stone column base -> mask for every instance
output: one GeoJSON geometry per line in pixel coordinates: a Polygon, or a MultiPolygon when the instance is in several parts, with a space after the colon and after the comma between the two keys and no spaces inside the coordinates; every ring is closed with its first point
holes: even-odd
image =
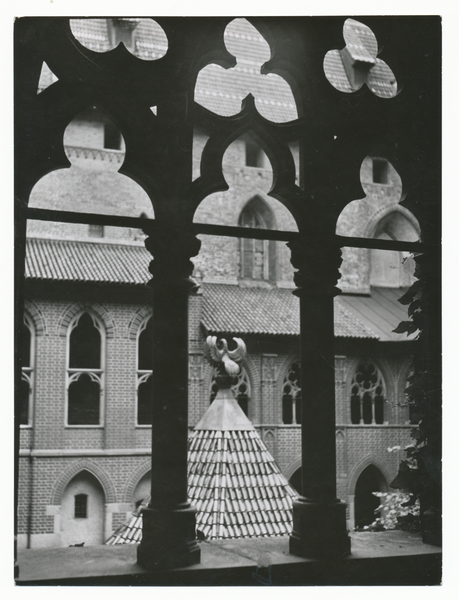
{"type": "Polygon", "coordinates": [[[307,558],[339,558],[349,555],[351,551],[350,547],[351,543],[346,526],[346,504],[338,500],[332,503],[316,503],[304,498],[299,498],[293,502],[293,530],[290,537],[289,550],[291,554],[307,558]]]}
{"type": "Polygon", "coordinates": [[[153,509],[149,507],[142,510],[143,523],[142,530],[142,540],[137,549],[137,561],[139,565],[149,570],[181,567],[199,563],[201,551],[197,543],[195,531],[196,523],[195,515],[197,510],[192,508],[189,503],[185,503],[172,510],[153,509]]]}

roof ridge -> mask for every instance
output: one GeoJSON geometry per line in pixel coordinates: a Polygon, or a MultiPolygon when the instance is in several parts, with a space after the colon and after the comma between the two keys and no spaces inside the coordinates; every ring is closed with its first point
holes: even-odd
{"type": "Polygon", "coordinates": [[[119,246],[137,248],[141,248],[148,252],[146,249],[143,241],[128,240],[109,238],[94,238],[78,237],[70,238],[68,237],[64,238],[56,236],[52,234],[41,234],[37,235],[31,234],[26,236],[26,241],[67,243],[76,244],[94,244],[100,246],[119,246]]]}

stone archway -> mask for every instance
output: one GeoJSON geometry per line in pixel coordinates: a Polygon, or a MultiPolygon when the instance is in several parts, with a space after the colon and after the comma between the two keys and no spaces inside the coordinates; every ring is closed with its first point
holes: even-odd
{"type": "Polygon", "coordinates": [[[105,513],[104,506],[106,501],[103,489],[97,478],[87,471],[83,470],[72,478],[67,485],[62,495],[60,515],[60,546],[65,547],[72,545],[81,544],[88,546],[100,545],[104,543],[104,527],[105,513]]]}
{"type": "Polygon", "coordinates": [[[356,483],[355,489],[354,506],[355,527],[363,527],[372,523],[378,516],[375,512],[380,503],[379,498],[373,495],[373,492],[381,492],[387,490],[387,483],[381,471],[374,465],[370,464],[362,471],[356,483]]]}
{"type": "Polygon", "coordinates": [[[132,500],[136,509],[146,499],[150,497],[151,491],[151,469],[148,472],[144,474],[138,482],[134,490],[132,500]]]}

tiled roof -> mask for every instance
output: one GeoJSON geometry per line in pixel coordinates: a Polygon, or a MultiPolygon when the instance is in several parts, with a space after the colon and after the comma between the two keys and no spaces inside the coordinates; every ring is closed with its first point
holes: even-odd
{"type": "Polygon", "coordinates": [[[151,278],[147,268],[152,257],[143,246],[97,243],[99,242],[81,242],[62,240],[28,238],[27,243],[25,270],[26,279],[83,282],[114,283],[136,285],[146,284],[151,278]]]}
{"type": "MultiPolygon", "coordinates": [[[[81,241],[29,238],[27,242],[25,273],[28,280],[110,283],[129,285],[145,285],[151,278],[147,268],[152,257],[142,245],[117,244],[98,241],[81,241]]],[[[238,285],[202,283],[203,303],[202,323],[208,333],[251,335],[283,335],[298,336],[300,331],[298,298],[292,294],[292,289],[244,287],[238,285]]],[[[371,296],[342,295],[335,298],[335,336],[343,338],[355,338],[378,339],[382,341],[401,341],[414,338],[391,332],[403,320],[407,319],[406,308],[397,301],[404,293],[405,289],[373,288],[371,296]]]]}
{"type": "Polygon", "coordinates": [[[369,328],[376,333],[381,341],[401,341],[412,340],[416,337],[416,333],[410,335],[393,333],[393,331],[401,321],[408,320],[407,307],[397,302],[407,290],[404,288],[386,288],[372,287],[370,296],[350,296],[343,295],[339,297],[339,302],[351,313],[369,328]]]}
{"type": "Polygon", "coordinates": [[[88,48],[97,52],[104,52],[110,50],[111,47],[108,36],[108,32],[106,19],[71,19],[71,29],[76,38],[88,48]]]}
{"type": "MultiPolygon", "coordinates": [[[[214,284],[203,284],[203,315],[202,322],[208,333],[233,334],[245,335],[251,334],[287,335],[298,336],[300,332],[299,309],[298,298],[292,294],[292,290],[277,288],[268,289],[251,287],[245,288],[236,285],[214,284]]],[[[378,335],[368,327],[340,303],[340,298],[335,298],[335,336],[340,337],[363,338],[371,338],[378,339],[378,335]]]]}
{"type": "MultiPolygon", "coordinates": [[[[256,431],[228,390],[220,390],[216,398],[194,430],[190,438],[188,456],[188,496],[193,506],[197,509],[196,520],[197,529],[205,539],[225,539],[251,537],[266,537],[288,535],[292,528],[292,501],[297,495],[283,475],[256,431]],[[213,413],[226,414],[227,418],[223,421],[213,413]],[[210,424],[219,421],[218,429],[210,424]],[[233,428],[233,418],[238,422],[233,428]],[[247,427],[240,428],[244,421],[247,427]]],[[[141,539],[142,518],[139,507],[128,522],[123,525],[107,540],[106,544],[138,543],[141,539]]],[[[149,497],[141,505],[148,505],[149,497]]]]}

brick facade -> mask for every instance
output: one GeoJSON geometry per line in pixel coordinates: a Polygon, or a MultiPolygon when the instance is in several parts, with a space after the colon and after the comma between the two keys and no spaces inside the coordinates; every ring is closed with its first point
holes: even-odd
{"type": "MultiPolygon", "coordinates": [[[[19,545],[34,547],[60,545],[60,503],[66,486],[77,473],[88,472],[100,485],[105,503],[103,533],[106,539],[134,508],[134,489],[147,472],[152,427],[136,425],[136,366],[138,329],[151,312],[149,303],[117,288],[101,290],[87,281],[71,289],[62,284],[47,282],[46,289],[31,285],[27,292],[26,312],[34,327],[35,354],[32,425],[21,428],[19,507],[19,545]],[[73,317],[87,309],[101,322],[104,340],[103,419],[100,426],[66,426],[66,383],[68,327],[73,317]]],[[[370,464],[377,466],[388,485],[396,473],[401,456],[399,451],[387,452],[388,447],[408,445],[410,436],[406,410],[398,407],[409,371],[409,356],[401,346],[397,352],[381,343],[375,358],[355,339],[347,353],[336,356],[336,432],[338,496],[348,503],[348,518],[352,526],[353,495],[359,474],[370,464]],[[383,374],[387,392],[384,425],[352,425],[350,417],[350,385],[354,371],[361,358],[373,358],[383,374]]],[[[30,206],[122,214],[139,217],[142,211],[152,218],[154,214],[148,197],[136,183],[117,172],[120,165],[116,151],[102,151],[102,124],[94,111],[75,120],[65,133],[72,168],[51,173],[39,182],[31,194],[30,206]],[[77,146],[102,152],[77,153],[77,146]]],[[[287,370],[300,351],[297,337],[252,336],[246,339],[248,354],[244,365],[250,380],[251,394],[248,413],[283,473],[290,479],[301,466],[300,425],[282,424],[282,387],[287,370]]],[[[245,165],[245,141],[239,138],[228,149],[224,159],[224,174],[230,190],[210,195],[197,209],[194,221],[237,226],[242,209],[254,198],[262,200],[275,230],[296,231],[294,219],[281,203],[267,196],[273,176],[266,155],[260,168],[245,165]]],[[[360,174],[365,197],[349,204],[338,219],[337,234],[373,237],[380,219],[398,208],[402,182],[389,164],[386,183],[372,183],[372,158],[365,158],[360,174]]],[[[204,335],[201,324],[203,291],[189,298],[189,427],[196,425],[209,404],[212,370],[202,357],[204,335]]],[[[237,282],[240,274],[240,241],[234,238],[203,235],[201,252],[194,260],[197,281],[237,282]]],[[[344,292],[370,293],[370,251],[345,248],[340,285],[344,292]]],[[[259,284],[293,287],[290,253],[285,243],[273,242],[274,264],[269,282],[259,284]]],[[[28,230],[29,236],[88,237],[88,226],[31,221],[28,230]]],[[[139,242],[144,236],[137,230],[106,228],[104,238],[120,243],[139,242]]],[[[206,139],[196,131],[194,177],[199,176],[199,156],[206,139]]],[[[298,148],[292,145],[293,158],[298,162],[298,148]]]]}

